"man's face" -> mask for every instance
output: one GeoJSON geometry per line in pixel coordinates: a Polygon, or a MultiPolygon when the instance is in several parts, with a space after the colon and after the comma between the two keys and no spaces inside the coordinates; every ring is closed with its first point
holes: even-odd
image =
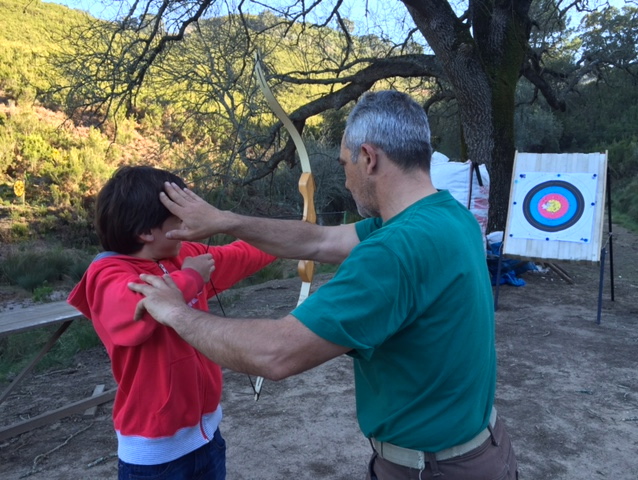
{"type": "Polygon", "coordinates": [[[353,152],[346,148],[344,140],[342,139],[339,158],[339,162],[344,169],[346,179],[345,183],[345,187],[350,191],[357,206],[358,212],[364,218],[379,216],[377,207],[374,194],[374,188],[366,171],[367,163],[360,158],[353,157],[353,152]],[[352,160],[357,160],[356,163],[352,160]]]}

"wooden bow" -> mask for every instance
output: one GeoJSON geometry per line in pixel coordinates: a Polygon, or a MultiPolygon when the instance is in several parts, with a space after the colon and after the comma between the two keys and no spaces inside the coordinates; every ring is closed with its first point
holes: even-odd
{"type": "MultiPolygon", "coordinates": [[[[280,120],[292,139],[299,156],[302,172],[298,183],[299,189],[304,201],[302,220],[311,223],[316,223],[316,214],[314,200],[315,184],[307,151],[300,134],[275,97],[267,82],[259,53],[255,53],[255,75],[258,83],[271,109],[276,116],[280,120]]],[[[300,292],[298,299],[297,306],[301,304],[309,295],[314,272],[314,261],[300,260],[297,269],[302,281],[300,292]]],[[[255,400],[258,400],[263,381],[263,377],[258,377],[255,384],[255,400]]]]}

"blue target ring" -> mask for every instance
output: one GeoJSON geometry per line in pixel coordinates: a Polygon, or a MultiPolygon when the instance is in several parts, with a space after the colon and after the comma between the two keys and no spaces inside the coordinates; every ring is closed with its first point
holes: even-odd
{"type": "Polygon", "coordinates": [[[530,225],[539,230],[547,232],[556,232],[569,228],[580,220],[584,211],[584,199],[582,193],[573,185],[567,182],[558,180],[553,180],[538,184],[527,193],[523,202],[523,213],[530,225]]]}

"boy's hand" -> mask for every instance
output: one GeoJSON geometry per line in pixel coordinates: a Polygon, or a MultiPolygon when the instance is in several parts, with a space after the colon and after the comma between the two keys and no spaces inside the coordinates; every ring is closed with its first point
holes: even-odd
{"type": "Polygon", "coordinates": [[[210,279],[210,277],[215,268],[215,263],[213,258],[211,254],[207,253],[194,257],[186,257],[183,262],[182,266],[182,270],[189,268],[196,270],[203,278],[204,282],[208,282],[210,279]]]}
{"type": "Polygon", "coordinates": [[[166,182],[164,186],[165,192],[160,192],[160,200],[165,207],[173,214],[182,220],[183,224],[181,229],[169,231],[166,235],[169,238],[180,240],[201,240],[209,237],[217,233],[223,233],[223,224],[224,212],[207,203],[207,202],[188,189],[183,189],[173,183],[166,182]]]}

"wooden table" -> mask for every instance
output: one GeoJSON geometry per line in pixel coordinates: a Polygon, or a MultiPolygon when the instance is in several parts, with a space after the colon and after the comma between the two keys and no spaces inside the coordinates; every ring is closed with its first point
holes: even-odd
{"type": "MultiPolygon", "coordinates": [[[[82,314],[64,301],[60,301],[24,308],[17,308],[0,313],[0,337],[11,335],[46,326],[60,324],[59,328],[55,331],[33,360],[21,371],[11,383],[0,395],[0,404],[4,401],[13,390],[39,362],[71,324],[74,320],[83,319],[82,314]]],[[[58,409],[47,412],[27,420],[0,429],[0,441],[20,434],[70,415],[84,411],[89,408],[111,401],[115,397],[116,388],[87,398],[58,409]]]]}

